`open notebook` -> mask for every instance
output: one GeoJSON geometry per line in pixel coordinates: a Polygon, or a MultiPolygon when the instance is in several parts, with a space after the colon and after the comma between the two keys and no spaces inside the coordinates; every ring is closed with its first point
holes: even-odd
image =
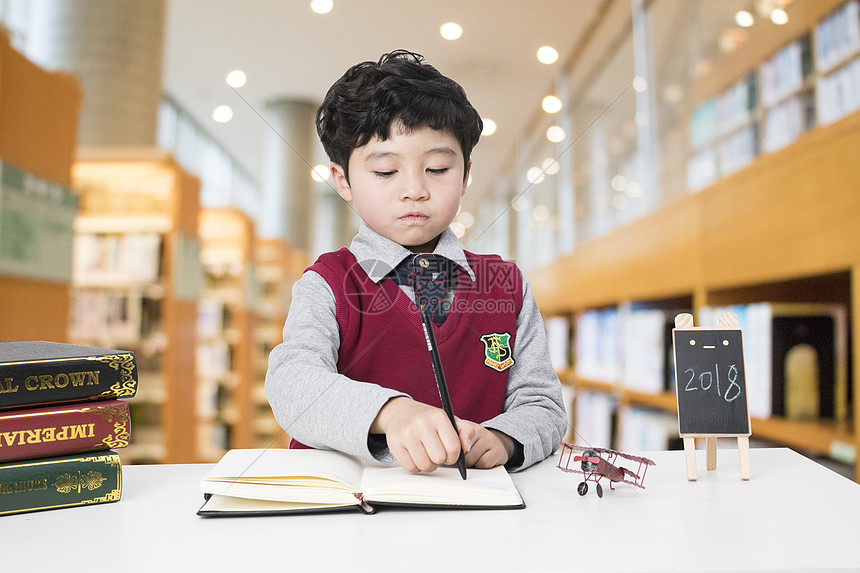
{"type": "Polygon", "coordinates": [[[227,452],[200,484],[207,501],[198,511],[198,515],[209,516],[250,515],[328,511],[356,508],[371,514],[378,505],[395,505],[417,507],[491,509],[516,509],[525,507],[523,500],[506,470],[500,466],[489,470],[469,469],[467,481],[461,478],[456,468],[442,467],[431,473],[412,474],[400,467],[366,464],[351,456],[336,451],[271,449],[235,449],[227,452]]]}

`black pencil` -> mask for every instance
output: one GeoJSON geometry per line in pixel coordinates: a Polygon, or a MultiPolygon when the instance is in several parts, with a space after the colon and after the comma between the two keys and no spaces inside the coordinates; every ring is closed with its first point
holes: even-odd
{"type": "MultiPolygon", "coordinates": [[[[425,337],[430,355],[436,382],[443,408],[447,415],[457,434],[459,441],[459,432],[457,427],[449,394],[434,333],[433,332],[431,320],[429,314],[423,305],[421,311],[422,324],[424,329],[425,337]]],[[[460,453],[457,462],[457,466],[462,479],[466,480],[466,465],[464,452],[461,445],[460,453]]]]}

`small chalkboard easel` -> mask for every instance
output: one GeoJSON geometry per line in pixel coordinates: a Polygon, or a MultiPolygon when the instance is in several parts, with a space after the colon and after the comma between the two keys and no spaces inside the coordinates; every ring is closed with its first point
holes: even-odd
{"type": "Polygon", "coordinates": [[[741,330],[738,326],[737,316],[730,312],[720,315],[718,328],[693,327],[693,315],[685,313],[676,316],[673,332],[679,425],[679,433],[684,442],[688,481],[697,480],[695,438],[706,438],[707,470],[716,470],[717,437],[736,437],[740,459],[740,475],[743,480],[750,480],[749,443],[750,425],[741,330]]]}

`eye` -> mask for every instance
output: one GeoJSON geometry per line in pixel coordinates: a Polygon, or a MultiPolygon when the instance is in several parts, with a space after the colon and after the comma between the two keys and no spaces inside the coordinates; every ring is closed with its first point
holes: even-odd
{"type": "Polygon", "coordinates": [[[390,177],[396,173],[396,171],[375,171],[374,173],[377,177],[382,178],[386,178],[390,177]]]}
{"type": "Polygon", "coordinates": [[[449,169],[449,168],[445,167],[447,168],[437,168],[439,169],[428,168],[427,171],[432,174],[439,175],[446,173],[449,169]]]}

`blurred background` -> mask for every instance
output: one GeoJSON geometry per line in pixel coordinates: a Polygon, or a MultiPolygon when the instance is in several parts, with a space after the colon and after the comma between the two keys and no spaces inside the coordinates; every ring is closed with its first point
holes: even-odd
{"type": "Polygon", "coordinates": [[[739,315],[744,331],[753,437],[763,443],[785,445],[842,467],[853,478],[859,437],[855,400],[857,296],[860,247],[857,146],[860,142],[860,17],[857,0],[629,0],[384,2],[380,0],[213,0],[0,0],[0,341],[42,339],[134,350],[141,373],[141,392],[132,400],[133,442],[121,452],[124,463],[214,461],[228,448],[286,444],[287,434],[274,422],[262,391],[268,351],[279,342],[293,283],[318,254],[347,245],[357,229],[357,215],[333,190],[326,159],[313,129],[313,116],[328,87],[350,66],[402,47],[417,52],[463,86],[485,123],[464,202],[452,227],[468,250],[498,253],[523,267],[534,287],[570,408],[571,440],[635,450],[678,447],[670,328],[677,312],[693,312],[702,326],[726,309],[739,315]]]}

